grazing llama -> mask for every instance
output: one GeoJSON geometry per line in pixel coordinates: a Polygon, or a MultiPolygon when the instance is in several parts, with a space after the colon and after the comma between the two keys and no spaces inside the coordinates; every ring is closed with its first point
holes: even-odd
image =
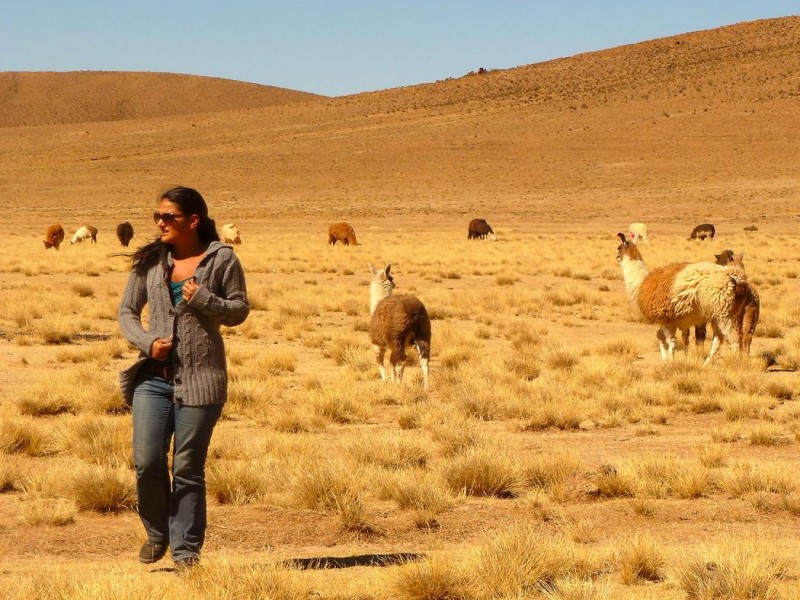
{"type": "Polygon", "coordinates": [[[65,237],[65,233],[63,227],[59,224],[55,224],[48,227],[45,234],[45,239],[43,240],[45,249],[48,249],[52,247],[58,250],[65,237]]]}
{"type": "Polygon", "coordinates": [[[330,225],[328,232],[328,243],[331,245],[335,245],[337,241],[341,241],[345,245],[359,245],[353,228],[349,223],[343,222],[339,222],[330,225]]]}
{"type": "Polygon", "coordinates": [[[409,294],[392,294],[395,284],[391,272],[391,264],[387,264],[385,268],[377,271],[369,264],[373,278],[370,285],[370,310],[371,316],[369,332],[382,380],[386,381],[387,377],[384,365],[385,351],[390,350],[391,380],[401,384],[406,360],[406,350],[413,345],[419,354],[424,388],[428,387],[431,338],[431,322],[425,307],[419,299],[409,294]]]}
{"type": "Polygon", "coordinates": [[[617,233],[622,243],[618,247],[617,256],[628,292],[642,314],[648,321],[659,325],[658,338],[662,360],[667,361],[673,359],[676,342],[675,334],[678,329],[684,330],[706,322],[711,324],[713,336],[710,352],[703,365],[710,364],[721,344],[735,329],[736,296],[735,291],[741,277],[735,270],[710,263],[672,264],[661,267],[649,272],[637,247],[638,239],[636,235],[632,241],[627,240],[624,233],[617,233]]]}
{"type": "Polygon", "coordinates": [[[488,238],[492,242],[497,240],[492,228],[485,219],[479,218],[471,220],[468,226],[468,239],[484,239],[488,238]]]}
{"type": "Polygon", "coordinates": [[[706,239],[707,237],[711,239],[715,237],[716,230],[714,224],[705,223],[697,226],[693,229],[688,239],[688,240],[692,240],[699,239],[702,241],[706,239]]]}

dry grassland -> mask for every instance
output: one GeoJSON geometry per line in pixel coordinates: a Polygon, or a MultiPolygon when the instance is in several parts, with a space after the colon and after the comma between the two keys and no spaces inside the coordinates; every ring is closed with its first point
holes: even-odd
{"type": "Polygon", "coordinates": [[[6,596],[26,598],[181,598],[187,589],[206,598],[568,598],[791,597],[799,573],[796,519],[800,511],[798,379],[800,310],[797,305],[800,237],[731,232],[710,243],[687,242],[682,235],[658,235],[642,250],[648,265],[708,259],[727,246],[745,252],[749,276],[762,296],[762,315],[749,360],[727,346],[713,368],[701,369],[702,355],[694,348],[668,365],[660,364],[653,326],[640,322],[624,293],[612,230],[556,235],[497,225],[498,243],[468,241],[460,221],[412,237],[387,221],[359,231],[360,247],[328,247],[322,225],[315,236],[239,225],[247,235],[237,252],[245,266],[253,312],[243,326],[225,330],[231,377],[230,397],[208,458],[210,525],[203,566],[184,578],[135,563],[135,551],[143,537],[134,509],[130,416],[121,408],[115,373],[136,356],[118,334],[116,310],[128,268],[108,234],[97,243],[44,251],[37,235],[9,235],[0,272],[5,308],[0,314],[5,365],[0,375],[0,576],[6,596]],[[369,264],[392,262],[400,290],[422,298],[433,319],[432,385],[424,392],[418,367],[408,367],[404,386],[382,385],[367,342],[369,264]],[[330,570],[291,570],[285,559],[419,552],[419,559],[393,566],[330,570]]]}
{"type": "Polygon", "coordinates": [[[511,69],[337,99],[249,93],[246,85],[218,94],[208,81],[182,80],[201,105],[187,106],[170,77],[58,78],[59,96],[83,99],[52,110],[53,77],[0,78],[0,86],[28,95],[4,99],[13,126],[0,127],[0,357],[0,599],[257,598],[392,599],[799,598],[800,436],[800,304],[800,189],[797,132],[800,128],[800,17],[788,17],[694,33],[511,69]],[[252,312],[245,324],[225,331],[231,379],[229,402],[215,434],[208,463],[210,525],[201,568],[179,579],[165,565],[141,566],[135,557],[144,535],[136,515],[130,417],[121,406],[116,375],[136,354],[119,335],[115,314],[128,271],[112,232],[119,221],[131,220],[141,243],[154,232],[148,218],[161,191],[177,183],[201,189],[218,224],[236,222],[245,243],[236,249],[246,269],[252,312]],[[652,243],[641,248],[647,265],[706,260],[727,247],[745,253],[748,275],[761,297],[761,316],[749,359],[727,346],[711,369],[695,347],[666,365],[660,362],[654,326],[642,323],[628,301],[616,261],[616,233],[635,220],[649,224],[652,243]],[[382,385],[368,343],[369,264],[392,262],[400,292],[419,295],[433,319],[431,387],[423,391],[418,366],[408,366],[403,386],[382,385]],[[84,223],[99,228],[98,243],[43,250],[43,229],[58,221],[70,235],[84,223]],[[327,246],[328,223],[351,221],[362,246],[327,246]],[[485,216],[500,236],[497,243],[467,241],[467,222],[485,216]],[[718,227],[714,242],[686,242],[693,225],[709,221],[718,227]],[[335,570],[325,557],[375,557],[335,570]],[[91,98],[98,80],[110,93],[91,98]]]}

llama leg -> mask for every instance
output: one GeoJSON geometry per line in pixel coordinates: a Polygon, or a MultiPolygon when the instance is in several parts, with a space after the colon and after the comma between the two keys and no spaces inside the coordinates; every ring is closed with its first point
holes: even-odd
{"type": "Polygon", "coordinates": [[[690,329],[683,329],[682,332],[682,340],[685,352],[688,352],[690,337],[690,329]]]}
{"type": "Polygon", "coordinates": [[[759,306],[751,304],[745,307],[742,311],[737,324],[739,330],[740,342],[740,352],[749,354],[753,333],[757,324],[759,313],[759,306]]]}
{"type": "Polygon", "coordinates": [[[712,328],[713,334],[710,352],[703,364],[704,367],[710,364],[717,353],[726,336],[719,324],[715,322],[712,322],[712,328]]]}
{"type": "Polygon", "coordinates": [[[672,328],[666,328],[665,332],[666,336],[667,347],[669,360],[673,360],[676,346],[676,334],[677,328],[672,328]]]}
{"type": "Polygon", "coordinates": [[[668,360],[667,345],[667,341],[664,329],[659,329],[657,333],[657,338],[659,343],[659,347],[661,354],[662,361],[665,362],[668,360]]]}
{"type": "Polygon", "coordinates": [[[429,372],[429,358],[430,350],[427,343],[418,341],[415,345],[420,357],[420,364],[423,377],[423,387],[428,388],[429,372]]]}
{"type": "Polygon", "coordinates": [[[394,382],[401,383],[405,360],[406,358],[404,350],[402,346],[393,349],[390,355],[390,363],[392,367],[392,381],[394,382]]]}
{"type": "Polygon", "coordinates": [[[707,335],[706,324],[704,323],[695,327],[695,343],[699,346],[703,346],[706,340],[707,335]]]}
{"type": "Polygon", "coordinates": [[[375,354],[376,361],[379,367],[381,378],[384,382],[387,380],[387,376],[384,364],[385,348],[377,345],[373,345],[373,350],[375,354]]]}
{"type": "Polygon", "coordinates": [[[402,380],[404,372],[405,362],[400,362],[394,366],[395,375],[395,379],[398,384],[402,383],[402,380]]]}

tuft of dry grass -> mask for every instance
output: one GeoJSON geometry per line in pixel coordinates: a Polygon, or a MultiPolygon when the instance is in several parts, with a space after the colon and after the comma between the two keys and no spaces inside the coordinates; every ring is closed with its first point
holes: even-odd
{"type": "Polygon", "coordinates": [[[48,456],[57,452],[55,437],[52,428],[29,417],[4,417],[0,422],[0,452],[11,454],[18,453],[36,457],[48,456]]]}
{"type": "Polygon", "coordinates": [[[79,417],[62,420],[61,427],[56,436],[56,443],[61,453],[70,454],[86,462],[102,465],[133,467],[132,430],[132,421],[126,418],[95,415],[84,415],[79,417]]]}
{"type": "Polygon", "coordinates": [[[622,541],[617,550],[617,562],[622,583],[628,585],[643,582],[658,582],[666,578],[666,558],[660,544],[648,536],[637,534],[622,541]]]}
{"type": "Polygon", "coordinates": [[[395,433],[364,437],[350,443],[347,449],[348,453],[359,463],[365,465],[375,465],[385,469],[397,470],[420,467],[425,467],[431,459],[432,452],[428,444],[395,433]]]}
{"type": "Polygon", "coordinates": [[[130,470],[118,467],[112,467],[81,462],[70,471],[67,480],[67,494],[79,510],[88,510],[104,513],[113,513],[134,508],[136,499],[135,486],[135,478],[130,470]]]}
{"type": "Polygon", "coordinates": [[[591,576],[597,567],[592,561],[582,559],[570,543],[545,531],[525,526],[516,526],[493,533],[488,542],[478,550],[473,569],[473,583],[477,598],[524,598],[554,587],[558,581],[569,577],[582,579],[591,576]]]}
{"type": "Polygon", "coordinates": [[[393,500],[401,510],[415,510],[415,523],[419,526],[430,527],[434,525],[435,516],[446,510],[452,505],[452,501],[440,478],[432,474],[418,470],[411,470],[404,472],[398,473],[390,477],[381,477],[376,483],[381,498],[393,500]]]}
{"type": "Polygon", "coordinates": [[[633,497],[636,493],[636,482],[632,473],[628,469],[622,470],[618,470],[615,466],[607,465],[600,468],[594,475],[592,480],[597,489],[598,494],[605,497],[633,497]]]}
{"type": "Polygon", "coordinates": [[[301,508],[320,510],[333,510],[340,504],[340,498],[358,495],[357,476],[344,461],[333,459],[326,460],[313,460],[297,468],[291,476],[291,491],[294,505],[301,508]]]}
{"type": "Polygon", "coordinates": [[[752,493],[767,492],[787,495],[796,491],[798,487],[797,479],[787,467],[782,465],[771,465],[761,466],[748,462],[735,463],[730,469],[718,475],[720,488],[735,497],[742,497],[752,493]]]}
{"type": "Polygon", "coordinates": [[[369,398],[360,392],[351,380],[345,378],[323,386],[312,395],[311,402],[314,409],[319,415],[337,423],[343,424],[367,421],[371,414],[371,403],[369,398]]]}
{"type": "Polygon", "coordinates": [[[477,600],[471,590],[470,577],[462,561],[452,556],[436,554],[425,557],[422,561],[411,561],[388,573],[385,579],[392,598],[399,600],[477,600]]]}
{"type": "Polygon", "coordinates": [[[580,475],[582,467],[580,459],[576,455],[565,452],[561,452],[542,456],[525,461],[523,465],[523,471],[525,479],[528,485],[546,490],[550,490],[554,487],[580,475]]]}
{"type": "Polygon", "coordinates": [[[677,579],[688,598],[704,599],[755,598],[766,600],[777,600],[782,597],[778,584],[786,575],[789,567],[789,559],[770,543],[760,540],[741,540],[727,539],[715,547],[699,551],[681,567],[677,579]]]}
{"type": "Polygon", "coordinates": [[[19,515],[19,521],[22,525],[27,526],[45,525],[52,526],[63,526],[73,524],[78,511],[74,503],[68,500],[55,498],[35,498],[23,503],[19,515]]]}
{"type": "Polygon", "coordinates": [[[751,445],[762,446],[774,446],[779,444],[788,442],[788,438],[783,433],[781,429],[773,426],[765,425],[754,428],[749,435],[749,441],[751,445]]]}
{"type": "Polygon", "coordinates": [[[17,462],[2,455],[0,455],[0,493],[5,493],[13,491],[18,488],[18,483],[20,476],[20,469],[17,462]]]}
{"type": "Polygon", "coordinates": [[[493,496],[503,498],[508,498],[518,496],[524,487],[524,476],[513,457],[507,453],[491,447],[479,447],[469,449],[447,460],[442,467],[442,475],[449,488],[455,493],[461,493],[471,496],[493,496]]]}
{"type": "Polygon", "coordinates": [[[284,600],[307,600],[315,595],[310,582],[304,579],[299,573],[288,566],[277,563],[257,564],[250,562],[235,562],[226,556],[203,561],[202,565],[190,571],[185,578],[185,584],[194,592],[183,592],[195,594],[199,597],[222,598],[233,600],[243,600],[253,598],[274,598],[284,600]]]}
{"type": "Polygon", "coordinates": [[[726,466],[730,453],[730,449],[726,446],[719,444],[705,444],[695,449],[696,454],[702,465],[708,468],[720,468],[726,466]]]}
{"type": "Polygon", "coordinates": [[[213,462],[208,469],[207,478],[207,486],[208,494],[215,498],[220,504],[230,504],[234,506],[240,506],[264,501],[272,487],[268,475],[274,469],[274,465],[260,461],[238,461],[222,460],[213,462]]]}

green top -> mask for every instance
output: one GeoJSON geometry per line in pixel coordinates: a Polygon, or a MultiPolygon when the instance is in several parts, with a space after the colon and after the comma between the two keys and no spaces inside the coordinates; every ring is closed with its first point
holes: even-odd
{"type": "Polygon", "coordinates": [[[182,293],[182,289],[186,281],[190,281],[191,277],[178,282],[174,282],[170,281],[170,286],[173,305],[177,306],[183,299],[182,293]]]}

